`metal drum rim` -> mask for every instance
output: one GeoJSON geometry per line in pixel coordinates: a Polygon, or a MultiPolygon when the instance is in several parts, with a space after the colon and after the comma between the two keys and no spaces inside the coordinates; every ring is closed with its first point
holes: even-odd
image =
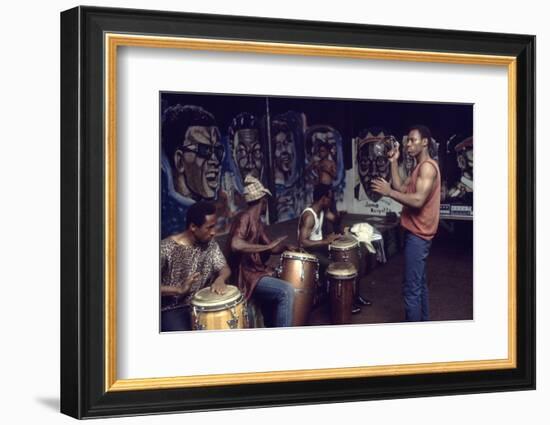
{"type": "Polygon", "coordinates": [[[191,300],[191,304],[193,308],[200,312],[213,312],[226,310],[234,307],[239,305],[240,304],[244,301],[244,298],[242,294],[241,294],[239,298],[235,300],[225,304],[221,304],[213,306],[206,306],[194,304],[191,300]]]}
{"type": "Polygon", "coordinates": [[[354,274],[346,275],[336,275],[332,274],[327,271],[327,275],[331,278],[339,280],[349,280],[357,277],[357,273],[355,272],[354,274]]]}
{"type": "Polygon", "coordinates": [[[353,244],[353,245],[346,247],[335,246],[332,244],[329,245],[329,250],[340,251],[345,251],[353,249],[359,248],[359,243],[358,241],[353,244]]]}
{"type": "Polygon", "coordinates": [[[191,305],[196,308],[200,308],[201,310],[216,311],[223,310],[231,307],[241,302],[244,297],[242,293],[238,287],[234,285],[227,285],[228,289],[234,292],[231,296],[226,299],[221,299],[217,301],[209,300],[204,300],[196,299],[197,294],[203,292],[211,291],[206,287],[201,289],[194,294],[190,301],[191,305]]]}
{"type": "Polygon", "coordinates": [[[313,254],[305,253],[301,253],[289,251],[286,251],[281,254],[281,258],[297,260],[313,262],[317,262],[319,261],[317,257],[316,258],[313,254]]]}

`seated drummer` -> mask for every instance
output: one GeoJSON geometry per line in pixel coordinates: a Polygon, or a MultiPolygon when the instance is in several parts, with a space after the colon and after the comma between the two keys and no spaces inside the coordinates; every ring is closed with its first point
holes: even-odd
{"type": "Polygon", "coordinates": [[[191,324],[189,307],[192,296],[200,289],[211,284],[211,290],[222,295],[226,289],[226,281],[231,273],[220,248],[218,244],[214,239],[217,219],[215,205],[207,202],[197,202],[189,207],[186,218],[186,231],[173,235],[162,240],[160,244],[161,296],[161,332],[191,330],[191,324]]]}
{"type": "MultiPolygon", "coordinates": [[[[319,259],[319,274],[321,279],[325,279],[325,273],[327,268],[330,263],[328,249],[329,245],[341,236],[340,234],[332,233],[323,239],[323,223],[325,218],[332,223],[334,228],[340,231],[341,219],[340,214],[332,212],[331,208],[333,193],[331,186],[321,183],[314,186],[313,198],[313,202],[311,206],[304,209],[300,216],[298,227],[298,242],[301,248],[314,255],[319,259]]],[[[360,296],[357,290],[357,295],[351,312],[354,314],[361,312],[359,304],[366,305],[371,305],[371,301],[360,296]]]]}
{"type": "MultiPolygon", "coordinates": [[[[288,237],[283,236],[271,241],[267,235],[261,217],[266,214],[268,204],[267,195],[271,196],[271,192],[263,186],[259,180],[249,174],[245,179],[244,197],[248,205],[247,209],[236,216],[233,220],[227,241],[228,262],[240,289],[248,301],[251,297],[261,306],[275,306],[275,316],[272,323],[266,322],[267,327],[285,327],[292,326],[294,302],[294,288],[289,282],[273,277],[274,270],[265,264],[271,254],[279,254],[286,250],[292,248],[280,243],[288,237]]],[[[268,319],[270,315],[264,313],[264,318],[268,319]]]]}

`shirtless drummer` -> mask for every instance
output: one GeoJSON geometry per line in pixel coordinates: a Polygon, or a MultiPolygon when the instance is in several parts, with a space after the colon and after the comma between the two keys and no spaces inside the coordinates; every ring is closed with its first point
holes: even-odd
{"type": "Polygon", "coordinates": [[[325,184],[331,186],[333,182],[336,178],[337,173],[337,169],[335,161],[330,158],[329,146],[324,143],[319,144],[318,152],[319,160],[313,162],[308,168],[313,171],[317,174],[317,183],[325,184]]]}

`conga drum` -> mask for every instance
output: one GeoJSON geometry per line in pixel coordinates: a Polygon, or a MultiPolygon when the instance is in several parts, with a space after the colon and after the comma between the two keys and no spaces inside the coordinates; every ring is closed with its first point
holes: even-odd
{"type": "Polygon", "coordinates": [[[348,262],[353,264],[358,272],[360,269],[360,250],[359,241],[355,237],[350,234],[346,234],[337,239],[330,244],[328,248],[329,250],[329,257],[331,262],[348,262]]]}
{"type": "Polygon", "coordinates": [[[248,321],[246,305],[242,294],[236,286],[231,285],[227,285],[225,293],[221,295],[211,291],[209,287],[201,289],[195,293],[191,300],[191,321],[193,330],[215,330],[245,328],[248,327],[248,321]]]}
{"type": "Polygon", "coordinates": [[[294,288],[295,295],[293,315],[293,326],[301,326],[307,323],[308,316],[312,308],[313,298],[318,282],[318,260],[314,255],[303,252],[286,251],[281,254],[279,267],[277,269],[277,277],[290,283],[294,288]]]}
{"type": "Polygon", "coordinates": [[[327,269],[327,277],[329,284],[329,292],[331,316],[332,324],[347,324],[351,323],[351,315],[352,305],[354,297],[355,285],[357,274],[357,270],[354,265],[348,262],[336,262],[330,264],[327,269]]]}

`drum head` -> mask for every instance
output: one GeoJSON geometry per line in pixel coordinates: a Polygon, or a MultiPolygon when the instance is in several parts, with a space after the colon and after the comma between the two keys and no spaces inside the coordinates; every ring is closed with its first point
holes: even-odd
{"type": "Polygon", "coordinates": [[[239,289],[235,286],[231,285],[226,285],[226,292],[222,295],[216,293],[211,291],[210,287],[203,288],[195,293],[191,301],[192,305],[208,310],[222,309],[229,304],[233,304],[241,299],[242,295],[239,289]]]}
{"type": "Polygon", "coordinates": [[[281,254],[281,258],[294,259],[305,261],[310,261],[317,262],[318,260],[316,256],[305,252],[300,252],[286,251],[281,254]]]}
{"type": "Polygon", "coordinates": [[[357,271],[356,267],[352,263],[344,262],[336,262],[330,264],[327,269],[327,273],[330,277],[347,279],[356,277],[357,271]]]}
{"type": "Polygon", "coordinates": [[[329,246],[329,250],[347,250],[355,248],[359,246],[359,242],[358,241],[354,236],[350,235],[345,235],[332,242],[329,246]]]}

